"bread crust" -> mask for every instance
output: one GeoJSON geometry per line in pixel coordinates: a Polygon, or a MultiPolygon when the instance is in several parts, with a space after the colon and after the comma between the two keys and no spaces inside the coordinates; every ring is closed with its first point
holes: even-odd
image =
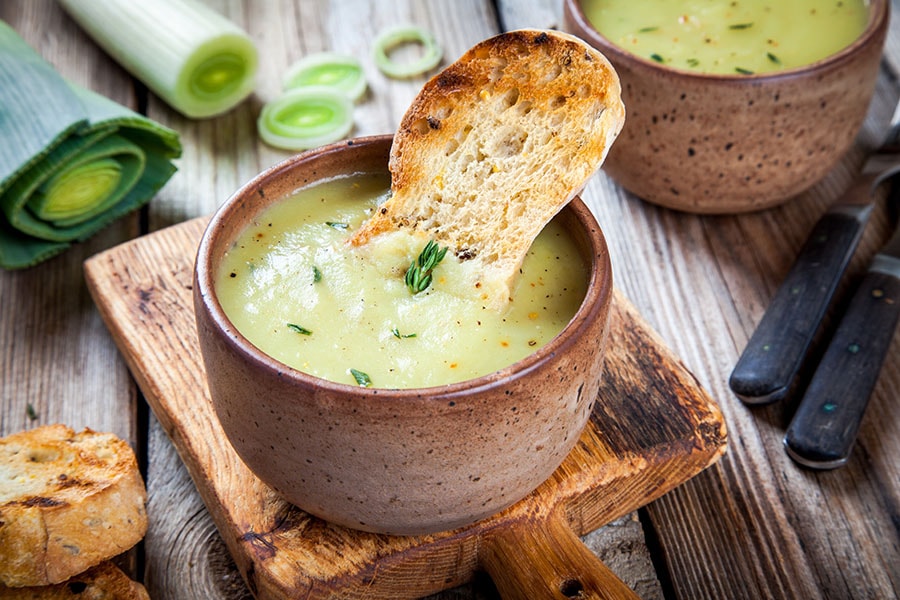
{"type": "Polygon", "coordinates": [[[577,37],[555,31],[526,29],[504,33],[477,44],[425,84],[402,119],[393,142],[390,159],[391,196],[350,239],[357,246],[382,233],[405,229],[447,245],[460,260],[476,260],[486,279],[495,278],[506,293],[535,237],[551,218],[578,193],[601,165],[626,119],[618,75],[605,57],[577,37]]]}
{"type": "Polygon", "coordinates": [[[9,587],[38,586],[59,583],[129,549],[143,537],[147,530],[146,491],[134,453],[128,444],[111,433],[101,433],[86,429],[79,433],[66,426],[57,424],[44,426],[0,438],[0,583],[9,587]]]}
{"type": "Polygon", "coordinates": [[[0,585],[0,600],[149,600],[149,595],[143,585],[131,579],[120,569],[110,562],[104,562],[61,583],[44,586],[11,588],[0,585]]]}

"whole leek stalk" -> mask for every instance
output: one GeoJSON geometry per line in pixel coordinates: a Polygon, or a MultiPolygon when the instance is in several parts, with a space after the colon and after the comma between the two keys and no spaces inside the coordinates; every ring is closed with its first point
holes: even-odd
{"type": "Polygon", "coordinates": [[[145,204],[177,169],[171,161],[182,153],[178,134],[98,94],[68,82],[34,51],[11,27],[0,20],[0,196],[0,266],[9,269],[28,267],[63,251],[74,242],[86,239],[113,221],[145,204]]]}
{"type": "Polygon", "coordinates": [[[59,0],[64,9],[112,58],[172,107],[190,118],[206,118],[227,112],[254,91],[258,59],[256,47],[248,35],[234,23],[205,5],[194,0],[59,0]]]}

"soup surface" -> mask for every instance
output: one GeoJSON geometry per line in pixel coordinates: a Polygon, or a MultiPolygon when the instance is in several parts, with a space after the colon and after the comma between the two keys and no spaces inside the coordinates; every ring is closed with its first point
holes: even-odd
{"type": "Polygon", "coordinates": [[[525,260],[510,306],[503,312],[483,307],[476,290],[468,289],[466,264],[448,253],[433,271],[433,282],[425,291],[413,294],[403,280],[407,269],[428,241],[403,234],[382,235],[360,249],[350,247],[345,240],[387,196],[390,182],[388,174],[360,174],[316,184],[268,208],[243,234],[223,259],[215,286],[223,309],[239,331],[265,353],[299,370],[332,381],[383,388],[429,387],[469,379],[501,369],[534,352],[562,330],[578,309],[586,291],[589,268],[564,228],[553,220],[538,237],[525,260]]]}
{"type": "Polygon", "coordinates": [[[867,25],[869,6],[865,0],[619,0],[584,0],[582,4],[585,14],[594,27],[613,43],[633,54],[677,68],[708,73],[737,75],[772,72],[806,65],[838,52],[859,37],[867,25]]]}

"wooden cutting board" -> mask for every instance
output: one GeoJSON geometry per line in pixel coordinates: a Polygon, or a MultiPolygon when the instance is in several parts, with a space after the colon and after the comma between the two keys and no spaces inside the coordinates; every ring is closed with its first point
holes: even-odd
{"type": "MultiPolygon", "coordinates": [[[[194,256],[207,219],[198,218],[122,244],[86,260],[85,272],[90,292],[141,390],[178,451],[251,591],[259,598],[416,598],[469,581],[478,570],[487,570],[504,597],[536,598],[539,594],[526,579],[544,569],[534,563],[553,559],[572,571],[554,584],[557,591],[544,597],[571,597],[596,574],[604,585],[603,565],[580,561],[567,542],[553,550],[553,541],[583,535],[661,496],[715,462],[726,450],[726,429],[719,408],[622,295],[615,292],[604,380],[594,412],[576,447],[550,479],[521,502],[492,517],[463,529],[428,536],[398,537],[359,532],[323,522],[286,503],[249,471],[230,446],[212,409],[196,334],[191,293],[194,256]]],[[[625,594],[612,593],[598,597],[621,597],[625,594]]]]}

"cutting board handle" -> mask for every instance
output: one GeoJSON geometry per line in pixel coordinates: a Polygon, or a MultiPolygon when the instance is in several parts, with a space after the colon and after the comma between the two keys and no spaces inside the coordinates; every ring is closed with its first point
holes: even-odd
{"type": "Polygon", "coordinates": [[[561,510],[551,512],[548,517],[522,519],[510,527],[499,528],[484,536],[482,546],[479,551],[479,559],[504,600],[565,600],[570,599],[639,600],[638,596],[592,553],[569,527],[561,510]]]}

